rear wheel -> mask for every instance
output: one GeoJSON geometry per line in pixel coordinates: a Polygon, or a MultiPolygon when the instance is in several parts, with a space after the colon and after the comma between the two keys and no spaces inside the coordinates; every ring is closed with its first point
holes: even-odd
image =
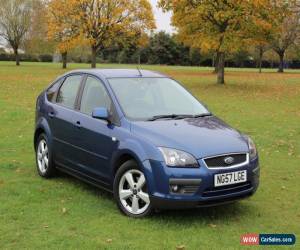
{"type": "Polygon", "coordinates": [[[138,167],[135,161],[130,160],[124,163],[118,170],[115,178],[114,185],[114,195],[117,202],[119,208],[124,214],[128,216],[137,218],[147,216],[152,212],[152,208],[147,188],[147,185],[145,177],[142,171],[138,167]]]}
{"type": "Polygon", "coordinates": [[[36,145],[36,160],[37,170],[40,176],[47,178],[51,177],[55,175],[55,169],[54,165],[52,161],[52,155],[51,146],[49,143],[48,137],[44,134],[42,134],[38,137],[36,145]]]}

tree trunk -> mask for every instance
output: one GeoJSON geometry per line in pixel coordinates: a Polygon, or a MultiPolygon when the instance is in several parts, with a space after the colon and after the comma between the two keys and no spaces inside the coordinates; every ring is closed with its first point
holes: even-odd
{"type": "Polygon", "coordinates": [[[63,52],[62,54],[61,52],[62,58],[62,68],[65,69],[67,68],[67,52],[63,52]]]}
{"type": "Polygon", "coordinates": [[[214,62],[214,72],[212,73],[216,73],[214,74],[218,73],[219,62],[220,56],[221,53],[219,52],[217,52],[216,55],[214,62]]]}
{"type": "Polygon", "coordinates": [[[92,52],[91,59],[91,66],[92,68],[96,68],[96,62],[97,48],[94,46],[91,47],[92,52]]]}
{"type": "Polygon", "coordinates": [[[138,50],[138,65],[142,64],[141,63],[141,52],[142,51],[138,50]]]}
{"type": "Polygon", "coordinates": [[[16,66],[20,66],[20,59],[18,51],[18,48],[15,48],[14,51],[15,56],[16,66]]]}
{"type": "Polygon", "coordinates": [[[279,51],[281,52],[277,52],[279,56],[280,59],[278,71],[279,73],[283,73],[284,71],[284,59],[285,51],[279,51]]]}
{"type": "Polygon", "coordinates": [[[225,82],[224,78],[225,62],[225,53],[223,52],[219,52],[218,64],[217,71],[217,83],[220,84],[224,84],[225,82]]]}
{"type": "Polygon", "coordinates": [[[263,49],[261,48],[259,48],[259,73],[262,73],[262,65],[263,53],[263,49]]]}

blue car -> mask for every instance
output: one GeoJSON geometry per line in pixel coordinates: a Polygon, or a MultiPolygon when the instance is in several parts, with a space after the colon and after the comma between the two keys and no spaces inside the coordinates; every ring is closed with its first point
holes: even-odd
{"type": "Polygon", "coordinates": [[[257,190],[259,182],[259,162],[256,148],[252,140],[231,127],[215,116],[200,102],[176,81],[160,73],[145,70],[123,69],[95,69],[93,70],[76,70],[59,77],[37,98],[34,140],[37,169],[40,176],[47,178],[54,176],[59,170],[113,193],[114,197],[119,208],[123,213],[131,217],[142,217],[148,215],[154,210],[188,208],[219,205],[251,196],[257,190]]]}

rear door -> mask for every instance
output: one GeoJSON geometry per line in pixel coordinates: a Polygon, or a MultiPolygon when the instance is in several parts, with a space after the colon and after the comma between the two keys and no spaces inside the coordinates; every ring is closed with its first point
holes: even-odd
{"type": "Polygon", "coordinates": [[[48,117],[50,128],[53,134],[53,149],[55,156],[54,158],[57,163],[62,166],[74,168],[76,164],[74,160],[74,146],[72,142],[74,134],[74,126],[73,122],[72,117],[75,111],[75,107],[78,96],[79,91],[83,77],[82,74],[68,75],[64,80],[58,91],[55,102],[49,106],[48,117]]]}
{"type": "Polygon", "coordinates": [[[114,114],[114,108],[113,103],[104,85],[99,79],[92,76],[87,76],[82,93],[82,95],[79,110],[73,117],[73,123],[78,124],[75,135],[74,140],[77,150],[76,158],[80,172],[84,173],[101,181],[106,183],[109,182],[110,171],[109,166],[109,162],[115,147],[116,147],[116,142],[112,140],[113,133],[115,125],[109,123],[105,121],[93,118],[92,113],[93,109],[99,107],[106,107],[113,118],[114,114]]]}

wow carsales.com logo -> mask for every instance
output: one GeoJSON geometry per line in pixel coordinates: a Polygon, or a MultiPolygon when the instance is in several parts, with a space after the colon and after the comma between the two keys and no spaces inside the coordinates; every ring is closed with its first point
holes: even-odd
{"type": "Polygon", "coordinates": [[[294,234],[243,234],[245,235],[241,235],[240,241],[241,245],[294,245],[296,241],[296,238],[294,234]]]}

